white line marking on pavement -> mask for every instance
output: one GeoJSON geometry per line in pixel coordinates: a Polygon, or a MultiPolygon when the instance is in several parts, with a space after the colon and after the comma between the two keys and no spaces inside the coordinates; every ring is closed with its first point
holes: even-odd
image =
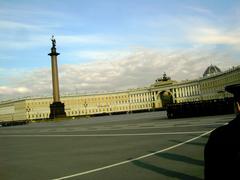
{"type": "Polygon", "coordinates": [[[212,132],[212,130],[210,131],[208,131],[196,137],[190,139],[181,143],[175,145],[158,151],[153,153],[147,154],[133,159],[124,161],[114,164],[91,170],[74,174],[54,179],[52,180],[60,180],[67,179],[83,175],[93,173],[99,171],[100,171],[114,167],[122,165],[128,163],[145,158],[152,156],[156,154],[164,152],[178,147],[195,140],[212,132]]]}
{"type": "Polygon", "coordinates": [[[205,131],[190,131],[186,132],[174,132],[156,133],[138,133],[120,134],[26,134],[20,135],[22,134],[16,135],[18,134],[12,135],[0,135],[0,137],[108,137],[125,136],[148,136],[165,135],[176,135],[193,134],[199,134],[207,132],[205,131]]]}
{"type": "MultiPolygon", "coordinates": [[[[62,132],[90,132],[107,131],[116,131],[131,130],[135,130],[152,129],[158,129],[171,128],[175,128],[192,127],[209,126],[224,125],[224,123],[209,123],[205,124],[192,124],[188,125],[174,124],[170,125],[164,124],[156,124],[152,127],[127,127],[127,125],[123,128],[116,127],[106,128],[102,128],[102,126],[97,126],[93,127],[96,128],[95,130],[86,128],[72,128],[64,129],[66,128],[50,129],[44,129],[39,131],[38,133],[53,132],[57,132],[55,133],[62,132]],[[110,129],[112,128],[119,128],[117,129],[110,129]]],[[[27,133],[36,132],[36,130],[16,130],[13,132],[22,133],[27,133]]],[[[9,128],[7,132],[9,133],[10,129],[9,128]]],[[[6,134],[7,136],[7,133],[6,134]]]]}
{"type": "MultiPolygon", "coordinates": [[[[130,130],[134,130],[151,129],[159,129],[170,128],[174,127],[174,128],[191,127],[207,126],[222,125],[224,124],[222,123],[209,123],[205,124],[198,124],[182,125],[173,124],[171,125],[167,125],[157,124],[152,127],[127,127],[127,124],[126,127],[121,126],[120,128],[119,126],[113,127],[115,126],[107,128],[106,126],[106,128],[104,127],[105,128],[99,127],[94,127],[98,129],[92,130],[87,128],[85,129],[78,129],[80,130],[75,129],[74,131],[90,132],[99,131],[115,131],[130,130]],[[118,128],[119,129],[114,129],[114,128],[118,128]]],[[[68,131],[64,131],[62,132],[66,132],[68,131]]]]}

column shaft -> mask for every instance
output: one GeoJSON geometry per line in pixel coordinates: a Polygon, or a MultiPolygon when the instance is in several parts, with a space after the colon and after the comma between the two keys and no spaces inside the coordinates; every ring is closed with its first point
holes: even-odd
{"type": "Polygon", "coordinates": [[[52,77],[53,93],[53,101],[56,102],[60,102],[59,87],[58,71],[57,62],[57,56],[53,55],[51,56],[52,72],[52,77]]]}

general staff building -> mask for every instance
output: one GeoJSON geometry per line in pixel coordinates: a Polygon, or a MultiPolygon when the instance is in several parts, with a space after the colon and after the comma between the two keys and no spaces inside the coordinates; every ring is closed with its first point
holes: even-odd
{"type": "MultiPolygon", "coordinates": [[[[68,117],[88,116],[95,115],[129,113],[141,111],[148,111],[164,109],[168,103],[177,103],[226,98],[232,95],[224,91],[225,86],[233,84],[240,83],[240,66],[233,67],[228,70],[222,72],[218,67],[211,65],[206,69],[201,78],[179,82],[172,80],[164,73],[162,78],[157,79],[153,84],[148,87],[126,90],[117,92],[101,93],[78,95],[61,96],[61,100],[65,105],[65,110],[68,117]]],[[[43,97],[34,98],[34,97],[33,97],[4,101],[0,102],[0,121],[34,120],[41,119],[49,119],[50,110],[49,106],[53,102],[52,97],[47,98],[43,97]]]]}

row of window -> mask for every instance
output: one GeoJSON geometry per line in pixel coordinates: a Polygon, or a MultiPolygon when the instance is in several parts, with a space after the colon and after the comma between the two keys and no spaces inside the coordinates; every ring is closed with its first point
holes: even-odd
{"type": "MultiPolygon", "coordinates": [[[[132,106],[129,108],[128,106],[124,106],[116,108],[108,108],[98,109],[76,110],[66,111],[67,116],[82,115],[92,114],[96,113],[111,112],[122,111],[126,111],[140,109],[146,108],[150,108],[153,106],[150,104],[144,104],[142,105],[138,105],[132,106]]],[[[28,119],[44,119],[49,117],[49,113],[41,113],[37,114],[28,114],[28,119]]]]}
{"type": "Polygon", "coordinates": [[[80,103],[89,102],[94,102],[98,101],[111,100],[127,99],[129,97],[126,95],[122,95],[124,96],[110,96],[94,97],[87,97],[89,98],[82,97],[78,98],[74,97],[70,99],[71,98],[68,98],[64,99],[63,97],[63,102],[69,103],[78,102],[76,103],[82,102],[80,103]]]}
{"type": "MultiPolygon", "coordinates": [[[[224,77],[224,79],[221,78],[215,79],[208,81],[202,83],[201,85],[202,93],[212,93],[217,91],[215,90],[223,89],[223,87],[226,83],[226,82],[230,83],[236,80],[240,80],[239,73],[234,73],[236,74],[231,74],[231,76],[224,77]]],[[[179,87],[178,92],[177,91],[175,97],[186,97],[194,95],[199,95],[200,92],[199,91],[197,88],[197,86],[192,86],[194,87],[188,87],[180,88],[179,87]]]]}
{"type": "Polygon", "coordinates": [[[30,102],[26,102],[28,103],[25,105],[29,106],[40,105],[48,105],[49,106],[51,102],[49,101],[34,101],[30,102]]]}
{"type": "MultiPolygon", "coordinates": [[[[123,105],[127,105],[136,103],[149,102],[153,100],[154,99],[148,99],[143,98],[139,99],[135,99],[127,100],[117,101],[101,104],[103,103],[76,103],[75,105],[77,106],[86,108],[87,107],[92,107],[96,106],[99,107],[106,106],[123,105]]],[[[27,111],[29,112],[33,110],[33,108],[30,108],[29,103],[28,104],[26,110],[27,111]]],[[[72,106],[74,105],[71,101],[71,103],[66,102],[65,105],[66,106],[72,106]]],[[[50,104],[51,103],[47,103],[45,104],[50,104]]],[[[41,102],[40,102],[41,104],[43,103],[41,102]]],[[[50,105],[46,106],[48,107],[50,105]]],[[[36,103],[35,101],[34,103],[36,103]]]]}
{"type": "MultiPolygon", "coordinates": [[[[62,97],[62,101],[67,104],[81,104],[93,102],[101,102],[101,100],[115,100],[113,101],[117,103],[115,104],[127,103],[129,98],[127,95],[122,95],[124,96],[111,96],[97,97],[74,99],[73,97],[72,99],[66,98],[67,99],[63,98],[62,97]]],[[[150,100],[150,96],[146,93],[144,93],[140,94],[132,95],[132,102],[142,102],[150,100]]],[[[27,104],[25,105],[30,106],[45,105],[49,106],[52,102],[48,100],[44,101],[33,101],[27,102],[27,104]]]]}
{"type": "Polygon", "coordinates": [[[39,114],[31,114],[27,115],[28,119],[45,119],[49,118],[49,113],[41,113],[39,114]]]}
{"type": "Polygon", "coordinates": [[[230,75],[229,75],[223,78],[214,79],[210,81],[204,82],[202,85],[203,88],[216,87],[220,86],[224,86],[226,83],[227,81],[228,83],[238,80],[240,80],[240,73],[235,73],[230,75]]]}
{"type": "MultiPolygon", "coordinates": [[[[132,102],[143,102],[148,101],[151,99],[149,98],[135,98],[129,99],[131,100],[125,98],[125,99],[110,101],[105,102],[103,103],[120,104],[128,103],[129,101],[132,102]]],[[[85,101],[69,100],[64,100],[62,101],[66,104],[91,104],[95,102],[95,104],[100,103],[102,102],[100,101],[85,101]]]]}

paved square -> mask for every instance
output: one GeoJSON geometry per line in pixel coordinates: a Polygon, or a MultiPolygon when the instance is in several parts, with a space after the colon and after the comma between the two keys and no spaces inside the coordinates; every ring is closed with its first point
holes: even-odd
{"type": "Polygon", "coordinates": [[[134,179],[143,180],[170,179],[203,179],[203,150],[208,137],[208,133],[215,128],[224,124],[234,118],[234,115],[214,116],[167,120],[165,112],[152,112],[146,113],[120,115],[86,118],[71,120],[42,123],[33,123],[23,126],[4,127],[0,128],[0,179],[8,180],[12,179],[25,180],[61,179],[108,180],[130,180],[134,179]]]}

